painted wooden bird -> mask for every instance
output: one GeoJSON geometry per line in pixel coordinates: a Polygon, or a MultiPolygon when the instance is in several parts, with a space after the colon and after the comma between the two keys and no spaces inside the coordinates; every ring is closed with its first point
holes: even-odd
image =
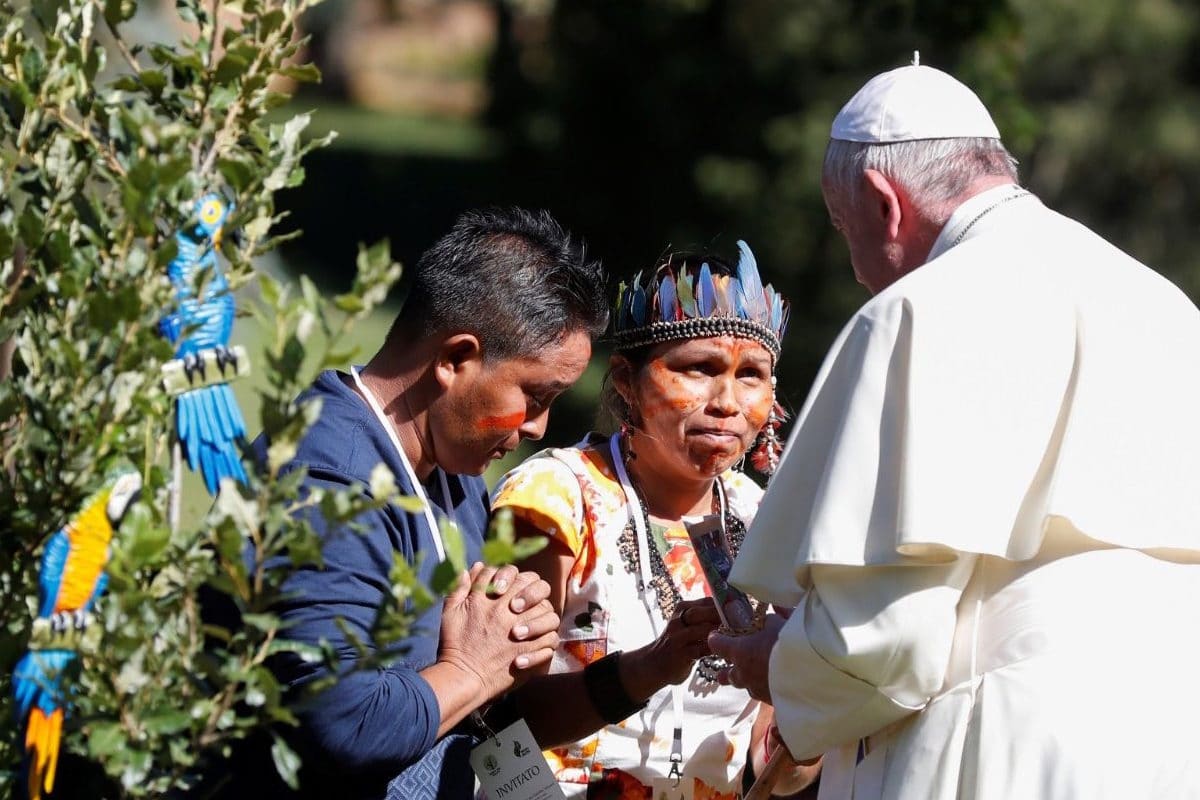
{"type": "Polygon", "coordinates": [[[108,560],[113,532],[141,488],[141,475],[133,470],[115,471],[98,491],[86,499],[80,511],[46,541],[39,572],[39,609],[27,652],[15,667],[13,681],[18,723],[23,725],[29,797],[36,800],[53,789],[66,704],[62,684],[63,673],[72,665],[85,639],[97,637],[100,629],[92,623],[91,610],[108,582],[104,570],[108,560]]]}
{"type": "Polygon", "coordinates": [[[177,256],[169,263],[168,274],[177,294],[178,310],[163,317],[159,329],[176,348],[176,358],[183,362],[183,373],[194,388],[176,396],[176,433],[192,470],[200,469],[209,493],[216,495],[221,477],[231,477],[243,483],[247,480],[237,443],[245,437],[245,422],[228,381],[239,374],[238,354],[228,346],[236,309],[229,285],[216,257],[224,225],[233,207],[217,194],[207,194],[198,203],[198,224],[176,232],[177,256]],[[203,284],[197,297],[197,279],[203,284]]]}

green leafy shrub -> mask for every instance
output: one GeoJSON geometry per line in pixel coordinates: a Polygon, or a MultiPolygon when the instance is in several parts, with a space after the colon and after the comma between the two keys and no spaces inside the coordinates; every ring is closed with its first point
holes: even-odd
{"type": "MultiPolygon", "coordinates": [[[[287,100],[280,83],[315,80],[316,70],[301,63],[297,21],[311,0],[176,1],[174,11],[191,32],[175,42],[149,45],[129,41],[124,33],[137,8],[134,0],[37,0],[21,7],[0,0],[0,339],[14,344],[10,377],[0,382],[0,746],[0,794],[13,790],[23,755],[13,711],[10,671],[25,648],[36,609],[40,549],[116,462],[129,462],[142,473],[143,489],[112,542],[109,589],[96,610],[103,635],[67,682],[73,707],[64,732],[63,758],[94,767],[88,796],[157,796],[196,785],[236,740],[263,726],[294,721],[264,660],[280,650],[296,650],[270,609],[281,579],[261,566],[270,556],[287,553],[295,561],[319,558],[319,543],[310,526],[291,515],[303,505],[316,505],[333,521],[348,523],[362,511],[400,500],[388,475],[370,489],[299,494],[303,472],[279,474],[320,407],[293,401],[319,368],[347,363],[349,331],[384,299],[400,272],[384,244],[360,251],[353,288],[343,295],[325,299],[306,279],[291,287],[255,270],[254,260],[280,243],[273,194],[303,181],[302,157],[328,140],[304,141],[307,115],[271,122],[266,115],[287,100]],[[173,233],[194,220],[194,201],[207,191],[222,192],[236,207],[227,228],[243,235],[222,240],[223,267],[248,324],[258,324],[266,347],[261,363],[261,428],[272,441],[265,472],[252,474],[248,487],[227,483],[205,518],[173,527],[169,518],[173,416],[159,370],[174,352],[156,323],[176,303],[165,269],[176,253],[173,233]],[[236,631],[205,626],[200,616],[200,591],[214,589],[233,598],[244,616],[236,631]],[[244,542],[253,540],[261,561],[248,567],[241,558],[244,542]]],[[[404,632],[416,599],[434,596],[398,566],[395,608],[380,616],[380,631],[404,632]]],[[[273,753],[279,773],[294,783],[298,759],[278,738],[273,753]]]]}

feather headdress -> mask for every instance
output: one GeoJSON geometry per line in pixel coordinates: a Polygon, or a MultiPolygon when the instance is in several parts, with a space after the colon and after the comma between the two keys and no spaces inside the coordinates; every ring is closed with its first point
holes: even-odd
{"type": "Polygon", "coordinates": [[[738,240],[739,259],[733,275],[716,275],[707,262],[698,268],[672,265],[670,259],[649,273],[638,272],[631,285],[619,284],[612,340],[617,351],[673,340],[730,335],[754,339],[764,345],[778,361],[781,350],[781,341],[788,321],[789,303],[770,285],[763,286],[753,253],[745,242],[738,240]]]}

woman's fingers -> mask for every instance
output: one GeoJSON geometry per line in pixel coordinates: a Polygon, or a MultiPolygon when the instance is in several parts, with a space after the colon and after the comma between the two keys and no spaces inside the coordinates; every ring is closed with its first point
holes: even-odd
{"type": "Polygon", "coordinates": [[[676,616],[686,627],[701,626],[715,626],[720,624],[720,618],[716,607],[711,598],[703,598],[696,600],[683,602],[679,604],[676,616]]]}

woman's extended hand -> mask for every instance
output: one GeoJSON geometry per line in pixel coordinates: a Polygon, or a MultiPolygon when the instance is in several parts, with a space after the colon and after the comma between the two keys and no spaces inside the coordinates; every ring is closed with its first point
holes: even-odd
{"type": "Polygon", "coordinates": [[[674,614],[656,640],[650,644],[622,656],[620,673],[622,682],[630,696],[638,700],[647,699],[665,685],[679,684],[688,678],[697,659],[710,653],[707,636],[721,623],[712,598],[702,598],[697,600],[683,601],[678,604],[674,614]]]}
{"type": "Polygon", "coordinates": [[[537,667],[548,664],[558,643],[559,618],[548,601],[550,587],[533,572],[520,572],[510,565],[499,569],[476,563],[461,579],[458,586],[446,597],[441,623],[439,661],[452,664],[462,671],[466,679],[477,681],[482,701],[502,694],[537,667]]]}

